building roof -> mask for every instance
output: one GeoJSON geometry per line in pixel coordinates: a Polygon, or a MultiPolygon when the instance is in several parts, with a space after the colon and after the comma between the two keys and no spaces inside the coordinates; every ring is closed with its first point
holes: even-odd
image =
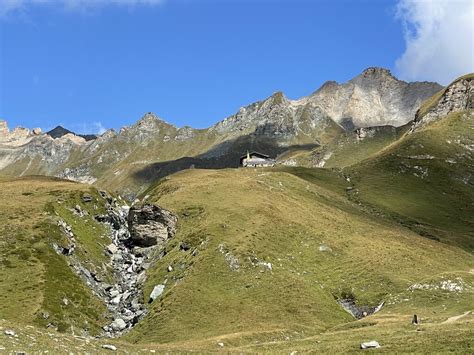
{"type": "MultiPolygon", "coordinates": [[[[266,159],[270,159],[270,157],[268,155],[254,151],[253,151],[248,154],[252,157],[258,157],[266,159]]],[[[240,156],[240,164],[242,164],[243,160],[247,158],[247,154],[240,156]]]]}
{"type": "MultiPolygon", "coordinates": [[[[269,158],[269,156],[265,154],[254,151],[250,152],[249,155],[252,156],[252,155],[257,156],[263,158],[269,158]]],[[[239,158],[242,159],[243,159],[247,157],[247,153],[243,155],[239,158]]]]}

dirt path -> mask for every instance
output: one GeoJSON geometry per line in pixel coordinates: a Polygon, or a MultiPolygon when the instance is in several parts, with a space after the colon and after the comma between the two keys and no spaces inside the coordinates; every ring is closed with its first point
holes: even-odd
{"type": "Polygon", "coordinates": [[[468,311],[460,315],[451,317],[445,321],[441,323],[444,324],[452,323],[470,314],[471,312],[472,311],[468,311]]]}

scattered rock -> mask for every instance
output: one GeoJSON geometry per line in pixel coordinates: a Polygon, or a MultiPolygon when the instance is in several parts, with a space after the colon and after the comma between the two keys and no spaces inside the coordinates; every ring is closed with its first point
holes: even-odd
{"type": "Polygon", "coordinates": [[[157,298],[162,295],[163,291],[164,293],[165,285],[161,284],[155,286],[151,294],[150,293],[149,303],[151,303],[157,298]]]}
{"type": "Polygon", "coordinates": [[[190,244],[186,242],[182,242],[180,245],[180,250],[187,251],[190,249],[191,249],[191,245],[190,244]]]}
{"type": "Polygon", "coordinates": [[[118,349],[113,345],[105,344],[101,346],[103,347],[102,348],[109,350],[115,351],[118,349]]]}
{"type": "Polygon", "coordinates": [[[324,252],[332,252],[332,249],[328,246],[324,244],[321,244],[319,247],[319,251],[324,252]]]}
{"type": "Polygon", "coordinates": [[[272,271],[272,264],[269,262],[259,262],[259,266],[260,265],[264,267],[269,271],[272,271]]]}
{"type": "Polygon", "coordinates": [[[67,298],[63,298],[62,301],[62,302],[66,307],[68,305],[69,301],[67,298]]]}
{"type": "Polygon", "coordinates": [[[378,342],[376,341],[371,341],[369,342],[361,343],[360,346],[361,349],[376,348],[380,348],[380,346],[378,342]]]}
{"type": "Polygon", "coordinates": [[[227,250],[226,246],[223,244],[219,244],[218,249],[224,256],[224,258],[228,265],[231,270],[236,271],[238,272],[240,268],[240,263],[238,258],[234,256],[231,252],[227,250]]]}
{"type": "Polygon", "coordinates": [[[173,270],[173,268],[170,264],[167,268],[168,273],[169,272],[172,272],[173,270]]]}
{"type": "Polygon", "coordinates": [[[16,333],[12,330],[6,330],[5,329],[4,334],[8,336],[16,337],[16,333]]]}
{"type": "Polygon", "coordinates": [[[221,347],[224,347],[224,343],[222,342],[218,342],[217,345],[221,347]]]}
{"type": "Polygon", "coordinates": [[[111,324],[112,329],[115,331],[121,331],[125,329],[126,328],[126,324],[124,320],[120,318],[116,318],[111,324]]]}
{"type": "Polygon", "coordinates": [[[117,253],[119,249],[118,248],[115,244],[112,243],[110,244],[106,247],[108,252],[112,254],[116,254],[117,253]]]}
{"type": "Polygon", "coordinates": [[[92,201],[92,196],[88,195],[89,194],[84,194],[82,197],[82,201],[86,203],[88,203],[92,201]]]}

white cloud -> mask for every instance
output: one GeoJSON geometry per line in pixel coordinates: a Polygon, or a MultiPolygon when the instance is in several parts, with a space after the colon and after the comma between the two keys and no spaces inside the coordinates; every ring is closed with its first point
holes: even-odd
{"type": "Polygon", "coordinates": [[[131,7],[144,5],[151,6],[162,4],[165,0],[0,0],[0,16],[3,17],[13,14],[25,15],[32,7],[39,6],[48,6],[69,11],[82,11],[80,12],[111,6],[131,7]]]}
{"type": "Polygon", "coordinates": [[[93,121],[95,122],[84,122],[67,125],[62,126],[70,129],[76,133],[81,134],[96,134],[100,135],[104,133],[107,129],[103,126],[102,122],[98,121],[93,121]]]}
{"type": "Polygon", "coordinates": [[[107,129],[103,126],[101,122],[93,122],[93,126],[95,127],[95,131],[93,133],[99,134],[100,135],[104,133],[107,129]]]}
{"type": "Polygon", "coordinates": [[[443,84],[447,84],[461,75],[474,72],[474,0],[400,0],[397,7],[397,18],[401,20],[403,25],[406,46],[406,50],[396,62],[396,68],[400,77],[406,80],[424,80],[437,81],[443,84]]]}

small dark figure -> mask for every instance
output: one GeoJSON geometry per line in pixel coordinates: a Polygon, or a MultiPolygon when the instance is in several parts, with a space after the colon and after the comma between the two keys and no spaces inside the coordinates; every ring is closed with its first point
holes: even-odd
{"type": "Polygon", "coordinates": [[[412,323],[414,325],[418,325],[419,323],[417,315],[416,314],[413,316],[412,323]]]}

